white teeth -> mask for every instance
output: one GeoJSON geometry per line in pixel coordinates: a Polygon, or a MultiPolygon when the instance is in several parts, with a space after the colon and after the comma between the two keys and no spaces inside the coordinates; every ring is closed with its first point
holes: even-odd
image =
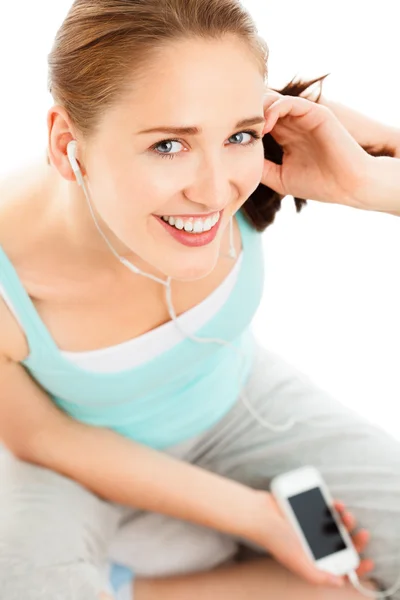
{"type": "Polygon", "coordinates": [[[165,216],[160,217],[166,222],[173,226],[179,230],[183,230],[183,229],[187,232],[197,233],[201,233],[210,230],[219,221],[220,217],[220,213],[216,213],[211,217],[206,218],[208,219],[192,219],[194,218],[184,219],[179,217],[165,216]]]}
{"type": "Polygon", "coordinates": [[[184,227],[184,223],[182,219],[181,218],[177,218],[175,222],[175,226],[178,230],[182,230],[184,227]]]}
{"type": "Polygon", "coordinates": [[[193,231],[195,233],[200,233],[204,231],[205,229],[205,224],[203,227],[203,224],[201,220],[196,220],[194,224],[193,231]]]}
{"type": "Polygon", "coordinates": [[[204,231],[209,231],[214,224],[215,226],[215,223],[214,218],[207,218],[205,222],[203,228],[204,231]]]}

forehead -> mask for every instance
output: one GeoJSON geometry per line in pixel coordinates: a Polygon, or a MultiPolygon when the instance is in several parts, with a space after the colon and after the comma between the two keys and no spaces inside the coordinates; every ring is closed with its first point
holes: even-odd
{"type": "Polygon", "coordinates": [[[265,82],[258,63],[251,51],[240,39],[230,37],[222,40],[186,40],[172,43],[156,53],[147,72],[141,75],[138,83],[134,83],[118,106],[118,114],[113,115],[123,120],[128,119],[132,126],[141,129],[165,122],[165,124],[198,125],[203,127],[228,124],[256,114],[262,114],[263,99],[265,91],[265,82]]]}

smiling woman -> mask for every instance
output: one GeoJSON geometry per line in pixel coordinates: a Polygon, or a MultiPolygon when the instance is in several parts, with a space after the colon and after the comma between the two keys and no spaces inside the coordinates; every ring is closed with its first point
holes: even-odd
{"type": "MultiPolygon", "coordinates": [[[[129,53],[131,68],[127,68],[127,60],[120,56],[121,73],[114,72],[114,82],[124,81],[123,88],[115,86],[114,93],[108,78],[107,89],[101,92],[101,82],[106,81],[107,59],[94,68],[88,64],[97,56],[90,45],[90,52],[80,52],[79,66],[69,54],[68,70],[63,55],[63,37],[56,45],[49,59],[51,70],[51,89],[57,103],[49,114],[49,153],[52,164],[56,166],[69,140],[65,132],[71,128],[78,143],[78,158],[89,181],[95,210],[105,225],[114,246],[125,252],[127,247],[138,262],[145,261],[158,270],[180,280],[204,276],[215,266],[218,244],[230,218],[260,183],[263,164],[262,130],[264,125],[263,104],[265,89],[265,71],[255,37],[252,42],[254,49],[233,35],[226,35],[223,42],[210,33],[206,42],[199,38],[188,41],[176,32],[176,40],[160,42],[161,52],[152,47],[146,54],[134,20],[127,34],[125,21],[119,25],[129,41],[120,46],[114,44],[108,51],[113,53],[112,64],[117,61],[116,53],[129,53]],[[220,226],[215,231],[218,243],[209,235],[210,244],[193,244],[204,250],[182,258],[182,247],[175,242],[188,236],[163,236],[158,222],[150,217],[182,215],[189,219],[196,215],[217,214],[221,216],[220,226]],[[84,72],[88,97],[93,86],[91,118],[88,122],[87,110],[71,92],[75,87],[68,74],[76,67],[84,72]],[[96,99],[107,93],[107,99],[96,114],[96,99]],[[160,133],[181,135],[179,139],[160,139],[160,133]],[[225,71],[233,72],[229,80],[222,81],[218,74],[225,71]],[[158,162],[159,157],[174,159],[174,165],[158,162]],[[227,103],[232,96],[238,99],[228,111],[227,103]],[[250,124],[257,125],[257,129],[240,131],[250,124]],[[86,80],[88,70],[97,81],[86,80]],[[151,61],[153,67],[145,72],[145,65],[151,61]],[[113,99],[115,103],[107,110],[107,103],[113,99]],[[161,113],[165,125],[159,125],[161,113]],[[158,123],[152,127],[156,114],[158,123]],[[154,78],[154,69],[160,74],[154,78]],[[197,75],[193,81],[193,68],[197,75]]],[[[235,18],[239,18],[236,5],[229,1],[224,7],[235,18]]],[[[107,36],[102,35],[100,45],[105,52],[108,48],[107,36]]],[[[174,27],[182,29],[188,14],[174,27]]],[[[112,19],[112,30],[117,28],[118,19],[112,19]]],[[[86,47],[87,40],[79,40],[79,46],[86,47]]],[[[77,27],[74,18],[71,27],[77,27]]],[[[188,13],[194,8],[187,6],[188,13]]]]}
{"type": "MultiPolygon", "coordinates": [[[[312,461],[343,501],[343,521],[351,531],[357,522],[345,505],[349,503],[379,542],[375,548],[379,577],[390,584],[395,568],[379,562],[378,547],[386,558],[393,556],[400,520],[399,485],[400,448],[334,402],[282,361],[256,344],[251,324],[262,295],[264,277],[261,232],[272,223],[282,197],[261,183],[266,158],[280,164],[284,152],[271,133],[264,135],[268,49],[239,0],[75,0],[55,39],[49,58],[49,86],[55,102],[48,112],[48,161],[29,179],[19,172],[18,186],[3,184],[0,216],[0,437],[5,447],[0,457],[0,583],[3,600],[72,600],[96,600],[107,591],[119,599],[244,600],[250,593],[257,600],[269,595],[287,600],[356,599],[357,594],[310,562],[268,491],[270,479],[281,471],[312,461]],[[164,279],[173,284],[173,320],[160,292],[164,279]],[[243,549],[264,555],[261,562],[237,565],[243,549]],[[289,413],[299,421],[293,432],[279,426],[289,413]],[[308,421],[327,426],[324,437],[308,421]],[[244,369],[237,369],[237,352],[242,353],[244,369]]],[[[304,94],[314,82],[290,83],[281,93],[304,94]]],[[[365,550],[369,534],[363,529],[352,537],[359,553],[365,550]]],[[[374,563],[363,559],[360,570],[369,574],[374,563]]]]}

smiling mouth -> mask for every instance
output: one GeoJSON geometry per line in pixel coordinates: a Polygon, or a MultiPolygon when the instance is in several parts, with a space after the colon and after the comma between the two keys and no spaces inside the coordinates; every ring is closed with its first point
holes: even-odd
{"type": "Polygon", "coordinates": [[[214,228],[221,218],[221,213],[215,213],[211,216],[206,218],[190,217],[163,216],[159,218],[172,227],[180,231],[184,231],[188,233],[199,234],[209,231],[214,228]]]}

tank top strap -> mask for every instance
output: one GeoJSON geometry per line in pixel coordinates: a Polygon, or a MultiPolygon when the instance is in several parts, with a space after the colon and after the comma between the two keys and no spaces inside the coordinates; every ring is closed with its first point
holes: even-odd
{"type": "Polygon", "coordinates": [[[32,301],[24,287],[12,263],[0,245],[0,295],[3,299],[21,326],[26,336],[31,353],[34,349],[44,351],[46,346],[49,344],[53,347],[54,343],[46,327],[40,317],[32,301]]]}

